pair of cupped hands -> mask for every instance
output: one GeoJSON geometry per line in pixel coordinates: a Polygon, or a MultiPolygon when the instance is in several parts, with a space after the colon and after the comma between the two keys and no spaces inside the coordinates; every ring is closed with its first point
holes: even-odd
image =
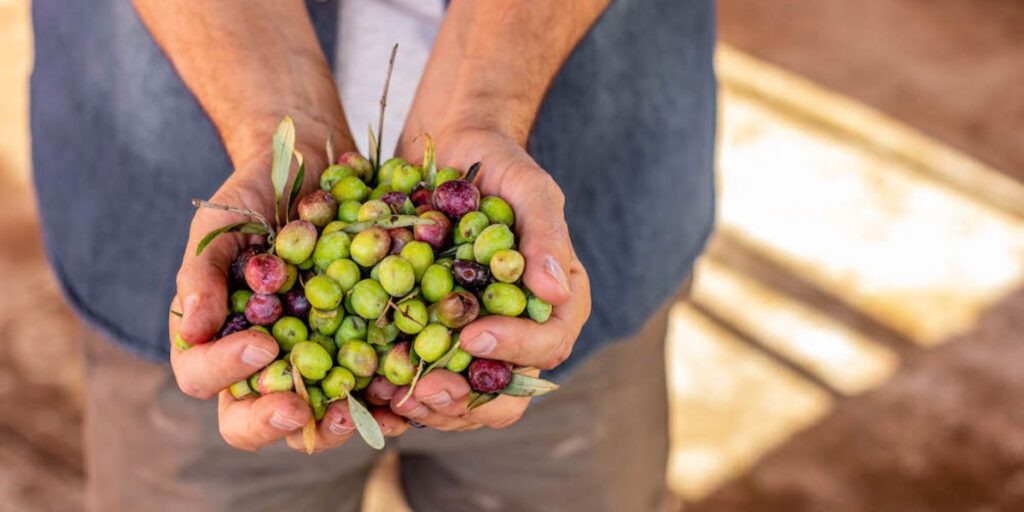
{"type": "MultiPolygon", "coordinates": [[[[516,140],[495,131],[473,129],[442,132],[435,137],[438,163],[465,171],[474,161],[483,163],[476,183],[483,195],[498,195],[510,203],[516,214],[515,234],[527,263],[523,279],[531,291],[554,306],[551,319],[542,325],[526,319],[489,316],[473,322],[461,331],[461,347],[472,355],[539,369],[552,369],[567,359],[591,308],[588,276],[573,250],[563,212],[564,196],[555,181],[533,160],[516,140]]],[[[225,387],[254,373],[277,357],[280,347],[270,335],[247,329],[208,344],[228,314],[228,268],[241,249],[251,242],[245,235],[220,236],[197,257],[196,246],[209,231],[242,219],[235,213],[199,208],[191,223],[189,240],[177,278],[177,292],[170,309],[183,315],[169,314],[169,333],[172,340],[178,334],[193,347],[183,351],[171,343],[171,365],[178,384],[187,395],[204,400],[218,396],[219,431],[229,446],[254,451],[284,438],[293,449],[305,451],[300,430],[312,416],[309,406],[294,392],[273,393],[249,400],[235,400],[225,387]]],[[[408,388],[398,388],[389,406],[370,409],[386,436],[399,436],[410,428],[410,421],[441,430],[470,430],[482,427],[500,428],[512,425],[522,417],[531,399],[503,395],[481,407],[468,410],[470,386],[461,375],[438,369],[421,379],[411,398],[399,405],[408,388]]],[[[269,175],[271,160],[269,131],[260,148],[234,159],[236,169],[211,199],[215,202],[252,209],[274,218],[274,195],[269,175]]],[[[317,428],[315,451],[341,447],[356,431],[345,400],[331,404],[317,428]]],[[[317,175],[327,164],[322,141],[302,140],[302,119],[296,119],[297,149],[305,155],[307,173],[303,193],[313,190],[319,180],[317,175]]],[[[419,162],[413,137],[403,138],[396,153],[411,162],[419,162]]]]}

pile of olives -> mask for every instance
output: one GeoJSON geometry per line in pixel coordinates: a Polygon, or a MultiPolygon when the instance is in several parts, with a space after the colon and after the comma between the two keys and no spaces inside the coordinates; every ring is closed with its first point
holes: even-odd
{"type": "Polygon", "coordinates": [[[246,246],[230,267],[229,314],[216,337],[223,337],[247,328],[270,334],[280,346],[279,358],[250,377],[229,386],[230,393],[239,400],[275,392],[294,391],[300,384],[318,421],[330,402],[355,397],[372,405],[385,406],[398,387],[412,385],[424,372],[439,368],[465,375],[475,393],[493,396],[505,390],[517,374],[509,363],[472,357],[458,347],[459,330],[482,315],[525,317],[545,323],[553,308],[521,286],[526,260],[516,249],[515,212],[501,197],[483,196],[473,183],[479,163],[463,173],[453,167],[417,166],[395,157],[377,166],[356,152],[345,153],[320,174],[319,189],[301,198],[294,209],[298,218],[285,223],[262,244],[246,246]]]}

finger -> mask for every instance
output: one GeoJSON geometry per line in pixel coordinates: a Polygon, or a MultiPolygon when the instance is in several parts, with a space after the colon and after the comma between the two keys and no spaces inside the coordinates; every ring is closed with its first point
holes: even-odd
{"type": "Polygon", "coordinates": [[[219,421],[221,435],[229,445],[244,450],[256,450],[273,443],[300,429],[311,417],[309,406],[297,395],[291,392],[271,393],[252,400],[236,400],[225,390],[219,394],[219,421]]]}
{"type": "Polygon", "coordinates": [[[276,358],[280,347],[270,335],[251,330],[244,330],[225,337],[215,342],[193,346],[187,350],[172,348],[170,360],[174,375],[181,390],[190,396],[201,399],[211,398],[221,390],[240,380],[247,378],[264,367],[276,358]]]}
{"type": "MultiPolygon", "coordinates": [[[[347,401],[339,401],[329,405],[323,417],[317,426],[317,435],[315,451],[321,451],[336,448],[348,441],[355,434],[355,426],[348,409],[347,401]]],[[[305,452],[301,431],[288,435],[288,444],[294,449],[305,452]]]]}
{"type": "MultiPolygon", "coordinates": [[[[444,431],[461,430],[468,427],[469,423],[461,417],[438,413],[411,395],[407,400],[405,397],[408,391],[408,386],[399,389],[392,399],[391,406],[392,411],[399,415],[410,419],[425,426],[444,431]]],[[[465,411],[465,404],[462,409],[465,411]]]]}
{"type": "Polygon", "coordinates": [[[237,215],[213,210],[201,210],[196,214],[190,229],[190,236],[177,277],[177,296],[181,298],[182,314],[179,330],[184,340],[193,345],[204,343],[213,338],[227,316],[227,296],[228,290],[227,273],[240,248],[238,236],[219,235],[197,256],[196,249],[200,241],[212,230],[237,221],[237,215]]]}
{"type": "Polygon", "coordinates": [[[512,206],[517,213],[516,228],[519,249],[527,263],[523,277],[524,282],[535,295],[552,304],[556,305],[568,302],[575,291],[570,286],[569,272],[574,256],[568,229],[564,216],[564,197],[559,187],[547,173],[531,165],[525,170],[517,170],[515,176],[505,178],[502,183],[502,195],[512,206]]]}
{"type": "Polygon", "coordinates": [[[471,390],[469,384],[463,376],[446,370],[436,370],[421,378],[413,394],[413,398],[425,405],[433,411],[446,416],[458,418],[466,416],[468,411],[467,407],[471,390]]]}
{"type": "Polygon", "coordinates": [[[470,411],[468,418],[470,422],[497,429],[505,428],[519,421],[525,412],[529,404],[530,398],[502,395],[484,405],[470,411]]]}
{"type": "Polygon", "coordinates": [[[549,369],[555,368],[568,358],[579,334],[590,313],[590,301],[589,284],[581,266],[575,265],[570,275],[574,293],[568,302],[555,306],[547,322],[540,324],[528,319],[488,316],[473,322],[465,327],[460,336],[461,348],[474,356],[505,361],[518,365],[549,369]]]}
{"type": "Polygon", "coordinates": [[[378,423],[384,435],[388,437],[396,437],[400,435],[411,427],[406,420],[393,412],[387,407],[376,407],[371,409],[371,413],[378,423]]]}

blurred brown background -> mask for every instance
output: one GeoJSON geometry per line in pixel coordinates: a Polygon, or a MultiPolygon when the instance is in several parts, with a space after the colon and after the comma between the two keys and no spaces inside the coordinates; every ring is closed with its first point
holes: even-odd
{"type": "MultiPolygon", "coordinates": [[[[1024,3],[1014,0],[773,0],[721,0],[719,69],[723,90],[720,179],[722,202],[719,229],[700,268],[693,302],[675,308],[668,360],[672,370],[674,448],[668,478],[692,511],[1024,511],[1024,186],[1024,3]]],[[[0,0],[0,204],[4,205],[0,237],[0,431],[0,508],[23,511],[79,510],[82,496],[80,362],[75,337],[78,328],[45,264],[36,224],[28,171],[27,80],[32,58],[27,0],[0,0]]],[[[369,510],[394,510],[401,505],[385,465],[369,496],[369,510]]]]}

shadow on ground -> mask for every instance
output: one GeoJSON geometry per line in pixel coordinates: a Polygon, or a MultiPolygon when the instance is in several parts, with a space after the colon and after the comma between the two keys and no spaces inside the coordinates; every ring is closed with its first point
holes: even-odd
{"type": "Polygon", "coordinates": [[[896,509],[902,512],[983,511],[1024,510],[1024,398],[1024,371],[1020,370],[1024,355],[1024,288],[987,310],[975,328],[934,349],[910,347],[902,353],[902,367],[892,379],[874,390],[852,398],[839,398],[828,417],[779,446],[746,473],[722,486],[707,498],[685,508],[690,512],[747,511],[804,511],[861,512],[896,509]]]}

